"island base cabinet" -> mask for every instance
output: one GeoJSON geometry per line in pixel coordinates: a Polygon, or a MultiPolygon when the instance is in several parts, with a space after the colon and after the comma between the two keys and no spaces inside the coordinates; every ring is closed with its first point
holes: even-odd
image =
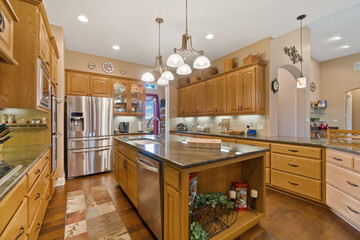
{"type": "Polygon", "coordinates": [[[137,206],[137,169],[136,164],[131,161],[127,161],[127,169],[126,167],[127,173],[128,190],[129,198],[131,199],[135,206],[137,206]]]}
{"type": "Polygon", "coordinates": [[[20,206],[10,222],[4,231],[1,235],[0,240],[4,240],[13,239],[21,240],[26,239],[28,228],[28,222],[27,199],[25,196],[24,200],[20,206]]]}
{"type": "Polygon", "coordinates": [[[164,239],[169,240],[180,240],[181,238],[181,222],[180,224],[181,218],[181,207],[180,203],[181,201],[181,197],[180,192],[179,192],[167,184],[165,184],[164,189],[164,226],[165,224],[164,231],[164,239]]]}

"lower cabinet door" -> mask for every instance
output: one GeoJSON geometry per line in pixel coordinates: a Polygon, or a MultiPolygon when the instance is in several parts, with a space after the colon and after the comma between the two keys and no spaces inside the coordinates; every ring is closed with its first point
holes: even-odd
{"type": "Polygon", "coordinates": [[[137,171],[136,164],[131,161],[132,160],[127,160],[127,173],[128,191],[129,197],[135,206],[137,207],[137,171]]]}
{"type": "Polygon", "coordinates": [[[119,173],[118,180],[119,178],[119,183],[121,187],[124,191],[127,191],[127,170],[126,161],[127,163],[126,157],[122,156],[124,155],[119,154],[119,163],[118,161],[119,167],[119,173]]]}
{"type": "Polygon", "coordinates": [[[8,225],[5,229],[0,238],[0,240],[4,240],[13,239],[21,240],[26,239],[28,230],[28,222],[27,199],[25,196],[24,200],[8,225]]]}
{"type": "Polygon", "coordinates": [[[30,225],[33,221],[35,214],[38,208],[42,201],[43,193],[43,185],[41,179],[42,179],[41,176],[40,176],[34,185],[29,193],[28,198],[28,209],[29,207],[28,213],[29,211],[28,220],[28,224],[30,225]]]}
{"type": "Polygon", "coordinates": [[[41,229],[43,219],[44,211],[43,206],[41,203],[39,207],[36,212],[33,223],[30,225],[28,235],[28,239],[37,239],[41,229]]]}
{"type": "Polygon", "coordinates": [[[181,204],[180,206],[181,200],[181,196],[180,192],[179,192],[165,183],[164,190],[164,239],[167,240],[177,240],[181,239],[181,204]]]}

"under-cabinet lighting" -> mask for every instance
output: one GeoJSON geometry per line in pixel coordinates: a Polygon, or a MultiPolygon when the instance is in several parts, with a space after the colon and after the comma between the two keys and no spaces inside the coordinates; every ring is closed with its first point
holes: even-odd
{"type": "Polygon", "coordinates": [[[187,144],[187,142],[186,141],[182,141],[183,144],[187,144]]]}
{"type": "Polygon", "coordinates": [[[221,148],[221,152],[224,152],[229,153],[231,151],[226,149],[221,148]]]}

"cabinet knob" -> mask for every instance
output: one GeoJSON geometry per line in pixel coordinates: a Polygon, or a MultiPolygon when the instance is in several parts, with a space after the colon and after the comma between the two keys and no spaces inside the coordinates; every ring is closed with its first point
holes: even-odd
{"type": "Polygon", "coordinates": [[[50,64],[47,60],[46,64],[49,66],[50,66],[50,64]]]}
{"type": "Polygon", "coordinates": [[[5,30],[5,20],[3,15],[1,11],[0,12],[0,32],[4,32],[5,30]]]}

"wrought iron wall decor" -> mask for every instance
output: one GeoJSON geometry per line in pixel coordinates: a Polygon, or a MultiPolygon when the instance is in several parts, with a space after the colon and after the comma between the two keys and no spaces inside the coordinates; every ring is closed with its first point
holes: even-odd
{"type": "Polygon", "coordinates": [[[286,55],[290,57],[290,59],[293,63],[294,64],[299,63],[297,62],[302,62],[303,60],[302,56],[298,53],[298,50],[294,47],[296,46],[293,46],[289,47],[284,47],[284,49],[283,49],[286,55]]]}

